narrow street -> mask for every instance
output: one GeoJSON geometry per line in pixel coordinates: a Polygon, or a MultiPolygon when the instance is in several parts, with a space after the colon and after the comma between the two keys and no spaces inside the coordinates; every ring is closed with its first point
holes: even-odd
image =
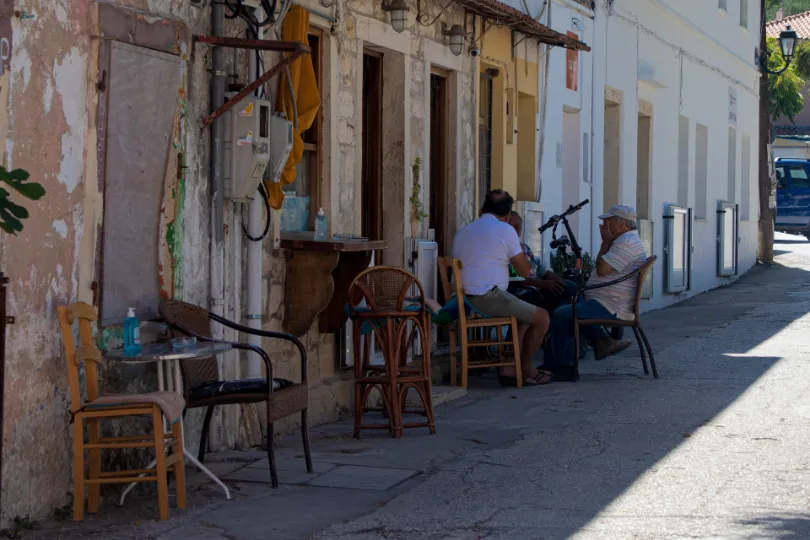
{"type": "Polygon", "coordinates": [[[582,381],[516,391],[497,387],[482,378],[472,378],[469,396],[438,408],[438,435],[409,431],[400,441],[374,434],[356,442],[346,422],[312,431],[317,477],[305,477],[296,436],[279,454],[282,488],[274,492],[267,483],[266,458],[259,452],[211,455],[212,468],[219,474],[227,474],[237,499],[228,502],[209,484],[193,478],[190,509],[165,523],[136,521],[152,514],[153,498],[135,499],[120,510],[106,497],[102,513],[79,526],[69,522],[46,524],[22,535],[26,538],[178,539],[183,538],[245,540],[274,539],[428,540],[451,539],[806,538],[810,537],[810,423],[810,353],[806,336],[810,323],[810,245],[803,238],[780,235],[777,243],[778,265],[755,268],[735,284],[644,317],[663,379],[644,378],[636,352],[602,362],[585,361],[582,381]]]}

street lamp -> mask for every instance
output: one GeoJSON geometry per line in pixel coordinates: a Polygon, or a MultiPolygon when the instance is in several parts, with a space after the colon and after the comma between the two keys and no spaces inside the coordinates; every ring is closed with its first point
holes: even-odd
{"type": "Polygon", "coordinates": [[[406,28],[407,20],[408,7],[405,0],[383,0],[382,7],[384,11],[391,12],[390,20],[392,28],[397,32],[400,33],[406,28]]]}
{"type": "Polygon", "coordinates": [[[460,24],[456,24],[449,28],[449,31],[443,23],[442,34],[449,37],[449,47],[453,55],[458,56],[463,52],[464,43],[466,36],[464,29],[460,24]]]}
{"type": "Polygon", "coordinates": [[[790,24],[780,34],[778,39],[780,48],[785,64],[780,70],[776,71],[770,70],[767,65],[768,54],[765,50],[760,56],[760,65],[763,71],[772,75],[778,75],[787,70],[791,63],[795,54],[795,50],[799,40],[797,32],[791,29],[790,24]]]}

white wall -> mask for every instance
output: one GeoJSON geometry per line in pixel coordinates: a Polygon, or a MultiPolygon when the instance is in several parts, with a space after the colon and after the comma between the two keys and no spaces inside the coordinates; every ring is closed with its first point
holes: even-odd
{"type": "MultiPolygon", "coordinates": [[[[564,147],[558,163],[558,147],[570,139],[570,124],[563,131],[564,115],[579,112],[580,132],[591,139],[590,149],[579,140],[580,165],[587,154],[587,176],[579,184],[579,199],[590,198],[591,204],[578,216],[579,242],[593,254],[598,250],[598,218],[603,206],[604,141],[604,95],[621,101],[619,202],[636,207],[636,180],[639,100],[652,104],[650,215],[654,227],[653,252],[660,258],[654,271],[654,293],[644,309],[658,308],[729,282],[732,278],[717,278],[717,200],[729,200],[729,126],[737,129],[735,201],[742,210],[744,198],[748,197],[749,215],[740,224],[739,275],[756,263],[758,202],[757,196],[758,74],[753,58],[758,42],[759,1],[749,0],[748,29],[740,27],[739,1],[729,1],[728,13],[717,8],[717,0],[618,0],[597,0],[594,12],[569,0],[552,0],[550,27],[559,32],[575,31],[593,50],[579,55],[579,89],[575,92],[565,89],[566,51],[558,47],[549,53],[548,87],[543,97],[545,62],[540,62],[541,110],[544,96],[547,100],[545,118],[538,114],[538,128],[544,130],[542,160],[537,169],[547,216],[563,211],[563,200],[572,196],[563,181],[563,166],[571,157],[564,147]],[[695,206],[695,138],[697,122],[708,127],[707,219],[693,222],[692,290],[677,296],[664,294],[664,208],[677,202],[678,115],[689,117],[689,169],[688,206],[695,206]],[[729,122],[730,87],[736,94],[736,126],[729,122]],[[742,137],[751,137],[750,163],[743,164],[742,137]],[[742,179],[748,177],[748,186],[742,186],[742,179]]],[[[534,17],[543,5],[542,0],[528,0],[529,13],[534,17]]],[[[523,1],[509,0],[516,8],[523,9],[523,1]]],[[[549,232],[543,242],[551,241],[549,232]]]]}
{"type": "MultiPolygon", "coordinates": [[[[751,208],[749,219],[740,223],[739,270],[742,274],[755,263],[757,240],[757,189],[757,154],[752,150],[750,163],[742,165],[742,136],[748,136],[756,142],[758,130],[757,72],[754,63],[754,50],[759,41],[756,33],[739,27],[739,2],[729,2],[729,14],[718,10],[716,0],[615,0],[610,10],[603,0],[597,2],[595,17],[595,60],[598,66],[595,74],[596,102],[594,109],[594,211],[601,208],[602,145],[603,121],[602,91],[620,92],[622,101],[622,144],[620,202],[635,207],[638,101],[642,99],[652,103],[652,150],[651,213],[654,229],[653,251],[660,257],[654,275],[654,297],[647,302],[647,309],[660,307],[728,282],[728,278],[716,278],[717,200],[728,200],[729,87],[735,88],[737,101],[736,187],[734,201],[742,206],[743,197],[749,197],[751,208]],[[708,204],[707,219],[693,222],[692,290],[679,296],[664,295],[664,222],[662,217],[665,206],[677,202],[678,115],[689,117],[689,206],[693,208],[695,199],[695,144],[696,122],[707,126],[709,131],[708,204]],[[743,166],[749,167],[749,185],[744,189],[741,183],[743,166]]],[[[750,2],[749,27],[759,20],[757,2],[750,2]]]]}

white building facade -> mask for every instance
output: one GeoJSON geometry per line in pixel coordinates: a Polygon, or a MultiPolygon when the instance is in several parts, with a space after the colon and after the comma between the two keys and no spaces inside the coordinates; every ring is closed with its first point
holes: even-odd
{"type": "MultiPolygon", "coordinates": [[[[750,0],[551,0],[550,18],[544,0],[529,1],[528,12],[558,32],[575,34],[593,48],[589,53],[576,53],[555,47],[540,64],[540,99],[538,119],[539,191],[546,218],[586,198],[591,202],[572,222],[579,243],[593,255],[599,250],[598,215],[615,203],[637,208],[641,235],[658,261],[644,291],[644,309],[656,309],[733,281],[756,263],[758,206],[758,72],[754,55],[759,44],[760,3],[750,0]]],[[[545,253],[551,233],[544,233],[545,253]]]]}

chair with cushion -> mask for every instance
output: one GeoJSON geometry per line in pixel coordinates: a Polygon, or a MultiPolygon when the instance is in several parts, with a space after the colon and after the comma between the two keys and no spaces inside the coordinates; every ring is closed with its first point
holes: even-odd
{"type": "Polygon", "coordinates": [[[639,347],[643,368],[645,375],[649,375],[646,352],[648,353],[654,378],[659,378],[652,349],[641,325],[640,318],[640,309],[641,297],[645,280],[658,257],[653,254],[641,267],[621,278],[600,284],[581,287],[573,299],[573,334],[575,339],[573,380],[577,380],[580,376],[578,371],[580,346],[579,339],[579,327],[586,326],[624,327],[632,328],[639,347]],[[617,319],[578,319],[576,309],[577,302],[580,296],[589,291],[602,288],[621,283],[631,279],[636,279],[636,292],[634,298],[633,307],[634,319],[628,321],[617,319]]]}
{"type": "Polygon", "coordinates": [[[461,387],[468,388],[468,370],[485,368],[515,366],[517,388],[521,388],[523,379],[520,355],[518,324],[515,317],[489,317],[473,312],[467,314],[466,303],[461,277],[462,262],[458,260],[439,257],[438,262],[441,281],[447,295],[451,285],[447,272],[448,268],[452,268],[456,301],[458,308],[458,319],[451,324],[449,329],[450,345],[450,377],[451,385],[456,385],[458,377],[457,342],[461,344],[461,387]],[[469,347],[497,347],[497,359],[469,360],[469,347]],[[512,359],[506,357],[508,347],[511,348],[512,359]],[[511,331],[503,332],[505,326],[511,331]]]}
{"type": "Polygon", "coordinates": [[[220,381],[217,360],[213,357],[203,360],[192,360],[180,361],[186,409],[207,407],[200,440],[198,459],[203,462],[207,444],[209,426],[215,407],[219,405],[258,403],[265,402],[267,410],[267,447],[272,486],[277,489],[278,483],[273,446],[273,434],[274,422],[296,413],[301,412],[301,429],[307,472],[313,472],[308,434],[307,417],[308,404],[307,355],[303,344],[294,336],[284,333],[261,330],[245,327],[212,313],[201,307],[181,301],[163,301],[160,306],[160,315],[175,335],[188,335],[203,341],[218,341],[211,338],[211,320],[242,333],[291,342],[295,345],[300,355],[301,367],[301,381],[296,383],[283,379],[273,378],[273,366],[267,353],[259,347],[244,343],[231,343],[235,349],[255,351],[262,358],[266,369],[266,378],[225,381],[220,381]]]}
{"type": "Polygon", "coordinates": [[[120,395],[100,395],[97,365],[102,364],[102,356],[93,339],[92,324],[97,318],[96,309],[83,302],[77,302],[70,307],[58,306],[57,310],[67,363],[71,419],[73,425],[74,475],[74,520],[83,520],[85,505],[85,485],[88,493],[87,511],[95,514],[99,509],[101,484],[144,482],[156,482],[160,520],[168,519],[168,476],[171,471],[176,475],[177,508],[186,508],[186,489],[181,418],[184,404],[182,397],[173,392],[160,392],[120,395]],[[101,451],[105,449],[119,449],[138,448],[154,449],[156,455],[155,468],[130,470],[102,471],[101,451]],[[145,416],[151,418],[151,433],[117,437],[102,437],[101,421],[133,416],[145,416]],[[73,333],[73,323],[78,320],[80,345],[76,348],[73,333]],[[87,400],[82,398],[80,367],[83,367],[87,400]],[[170,433],[164,433],[164,416],[170,428],[170,433]],[[85,462],[85,451],[89,458],[85,462]]]}

